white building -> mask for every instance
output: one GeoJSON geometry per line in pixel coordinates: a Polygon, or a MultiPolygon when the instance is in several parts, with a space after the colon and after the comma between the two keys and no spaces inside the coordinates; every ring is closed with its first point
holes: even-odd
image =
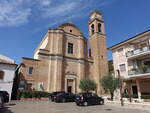
{"type": "Polygon", "coordinates": [[[113,56],[114,67],[115,75],[118,76],[117,71],[118,70],[120,70],[121,77],[124,78],[124,92],[128,92],[128,93],[133,95],[137,95],[139,100],[141,101],[142,96],[146,95],[150,95],[150,30],[148,30],[144,32],[130,38],[113,46],[108,49],[111,50],[112,50],[113,56]]]}
{"type": "Polygon", "coordinates": [[[0,90],[3,91],[7,91],[9,94],[11,99],[11,97],[12,89],[14,77],[15,75],[15,70],[17,66],[17,64],[15,64],[15,61],[5,56],[0,54],[0,90]]]}

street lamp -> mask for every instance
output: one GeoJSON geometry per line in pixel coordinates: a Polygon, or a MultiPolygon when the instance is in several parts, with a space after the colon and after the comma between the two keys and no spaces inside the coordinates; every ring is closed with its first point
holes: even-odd
{"type": "Polygon", "coordinates": [[[120,98],[121,104],[121,106],[124,106],[123,98],[123,94],[122,89],[123,89],[121,76],[120,75],[120,70],[118,68],[117,73],[118,71],[118,76],[119,86],[120,92],[120,96],[121,100],[120,98]]]}

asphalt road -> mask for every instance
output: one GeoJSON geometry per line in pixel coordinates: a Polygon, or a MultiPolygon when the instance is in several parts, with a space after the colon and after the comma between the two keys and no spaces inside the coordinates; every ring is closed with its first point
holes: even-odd
{"type": "Polygon", "coordinates": [[[20,101],[22,102],[16,101],[14,101],[4,106],[6,107],[2,109],[0,109],[0,113],[150,113],[150,111],[146,110],[142,110],[129,108],[117,106],[113,106],[105,104],[105,105],[90,106],[86,107],[79,107],[74,103],[53,103],[49,101],[20,101]]]}

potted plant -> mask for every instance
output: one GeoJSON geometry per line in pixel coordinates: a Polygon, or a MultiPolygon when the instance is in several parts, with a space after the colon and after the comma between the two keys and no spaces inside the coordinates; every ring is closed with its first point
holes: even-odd
{"type": "Polygon", "coordinates": [[[130,70],[135,71],[137,71],[137,69],[138,68],[134,67],[130,70]]]}
{"type": "Polygon", "coordinates": [[[138,72],[138,68],[134,67],[131,69],[131,72],[132,74],[136,74],[138,72]]]}
{"type": "Polygon", "coordinates": [[[142,65],[138,67],[140,68],[139,69],[144,73],[146,73],[146,72],[148,68],[148,66],[146,65],[142,65]]]}

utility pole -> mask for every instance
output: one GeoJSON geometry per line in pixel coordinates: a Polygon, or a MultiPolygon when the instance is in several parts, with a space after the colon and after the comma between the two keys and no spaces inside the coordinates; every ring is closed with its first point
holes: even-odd
{"type": "Polygon", "coordinates": [[[118,74],[118,79],[119,83],[120,95],[121,100],[120,98],[121,104],[121,106],[124,106],[123,95],[122,89],[123,89],[122,83],[122,79],[121,78],[119,69],[117,70],[118,74]]]}

